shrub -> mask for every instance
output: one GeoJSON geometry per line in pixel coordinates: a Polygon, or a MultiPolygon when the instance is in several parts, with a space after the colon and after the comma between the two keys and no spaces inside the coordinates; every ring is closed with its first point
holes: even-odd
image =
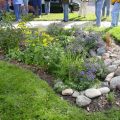
{"type": "Polygon", "coordinates": [[[0,24],[0,47],[3,51],[4,50],[5,53],[8,53],[9,49],[13,49],[19,46],[19,43],[21,39],[21,31],[20,30],[13,27],[9,22],[1,21],[0,24]]]}

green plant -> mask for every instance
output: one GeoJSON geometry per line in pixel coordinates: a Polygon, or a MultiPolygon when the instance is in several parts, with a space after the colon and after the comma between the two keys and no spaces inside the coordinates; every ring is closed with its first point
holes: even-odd
{"type": "Polygon", "coordinates": [[[19,43],[21,40],[21,35],[22,37],[20,29],[15,29],[17,28],[13,27],[11,23],[3,21],[1,21],[0,24],[0,49],[4,50],[5,53],[8,53],[9,49],[13,49],[17,47],[19,47],[19,43]]]}
{"type": "Polygon", "coordinates": [[[108,101],[108,102],[113,103],[115,103],[115,93],[114,92],[110,92],[106,97],[108,101]]]}

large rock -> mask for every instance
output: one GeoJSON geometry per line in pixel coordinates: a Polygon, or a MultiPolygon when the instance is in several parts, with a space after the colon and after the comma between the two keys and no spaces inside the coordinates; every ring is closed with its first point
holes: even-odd
{"type": "Polygon", "coordinates": [[[72,95],[74,91],[71,89],[66,89],[62,91],[62,95],[66,95],[64,96],[68,95],[72,95]]]}
{"type": "Polygon", "coordinates": [[[120,64],[120,60],[117,60],[115,61],[111,64],[119,66],[120,64]]]}
{"type": "Polygon", "coordinates": [[[109,74],[108,74],[105,79],[105,81],[111,82],[109,81],[114,77],[115,73],[113,72],[109,74]]]}
{"type": "Polygon", "coordinates": [[[78,96],[76,100],[76,104],[81,107],[83,107],[89,105],[91,103],[91,99],[90,99],[87,97],[83,95],[79,95],[81,96],[78,96]]]}
{"type": "Polygon", "coordinates": [[[93,98],[97,97],[101,95],[101,92],[97,89],[93,88],[89,88],[91,89],[87,89],[85,92],[85,95],[89,98],[93,98]]]}
{"type": "Polygon", "coordinates": [[[102,94],[106,94],[110,92],[110,89],[107,87],[103,87],[98,89],[101,93],[102,94]]]}
{"type": "Polygon", "coordinates": [[[101,82],[101,87],[109,87],[109,83],[107,82],[101,82]]]}
{"type": "Polygon", "coordinates": [[[112,78],[110,82],[110,89],[116,89],[117,86],[120,86],[120,76],[119,76],[112,78]]]}
{"type": "Polygon", "coordinates": [[[118,76],[120,76],[120,68],[119,66],[115,72],[115,75],[118,76]]]}
{"type": "Polygon", "coordinates": [[[77,91],[73,91],[75,92],[72,94],[72,97],[76,98],[77,97],[81,94],[77,91]]]}
{"type": "Polygon", "coordinates": [[[107,67],[109,73],[115,72],[117,68],[117,65],[111,65],[107,67]]]}
{"type": "Polygon", "coordinates": [[[106,54],[106,50],[105,47],[101,47],[97,49],[97,55],[98,55],[102,56],[105,52],[106,54]]]}
{"type": "Polygon", "coordinates": [[[109,53],[104,53],[102,56],[103,59],[109,59],[110,56],[109,53]]]}
{"type": "Polygon", "coordinates": [[[112,60],[111,59],[108,59],[104,60],[105,67],[106,66],[108,66],[112,64],[112,60]]]}
{"type": "Polygon", "coordinates": [[[96,54],[95,50],[92,50],[92,48],[89,52],[92,57],[96,56],[96,54]]]}

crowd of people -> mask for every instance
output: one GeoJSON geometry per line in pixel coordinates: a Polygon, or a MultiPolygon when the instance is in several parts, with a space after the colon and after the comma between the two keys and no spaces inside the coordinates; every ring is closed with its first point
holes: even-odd
{"type": "MultiPolygon", "coordinates": [[[[16,15],[16,21],[21,21],[21,14],[25,14],[24,15],[28,14],[29,10],[30,10],[30,6],[32,6],[32,11],[34,15],[38,15],[41,16],[42,12],[42,0],[0,0],[0,10],[3,11],[1,10],[9,11],[9,9],[12,4],[14,8],[15,17],[16,15]],[[28,4],[29,1],[29,6],[28,4]]],[[[111,3],[113,6],[113,10],[112,8],[111,15],[112,19],[111,22],[111,26],[113,27],[118,25],[119,18],[120,6],[120,0],[92,0],[95,1],[95,8],[96,22],[96,26],[98,26],[98,28],[101,24],[101,17],[104,16],[109,17],[110,13],[110,9],[111,3]]],[[[80,5],[78,13],[78,16],[81,16],[86,17],[87,13],[87,5],[89,1],[90,0],[76,0],[80,2],[79,6],[80,5]]],[[[71,0],[63,0],[60,2],[62,2],[64,17],[63,21],[66,22],[68,22],[69,18],[69,1],[71,0]]],[[[50,12],[50,0],[44,0],[45,4],[45,14],[49,14],[50,12]]]]}

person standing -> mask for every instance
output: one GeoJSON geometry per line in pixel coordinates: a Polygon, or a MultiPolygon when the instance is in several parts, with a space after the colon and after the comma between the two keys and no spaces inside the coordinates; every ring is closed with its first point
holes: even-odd
{"type": "Polygon", "coordinates": [[[22,21],[21,20],[21,5],[23,4],[23,0],[13,0],[14,11],[17,23],[18,22],[22,21]]]}
{"type": "Polygon", "coordinates": [[[29,0],[23,0],[23,5],[24,3],[23,10],[23,14],[28,14],[28,10],[29,12],[28,8],[28,4],[29,0]]]}
{"type": "Polygon", "coordinates": [[[110,0],[105,0],[103,6],[102,11],[102,15],[104,18],[105,14],[105,8],[106,10],[106,16],[107,18],[110,14],[110,0]]]}
{"type": "Polygon", "coordinates": [[[49,14],[50,12],[50,0],[45,0],[45,14],[49,14]]]}
{"type": "Polygon", "coordinates": [[[80,6],[78,16],[81,16],[86,17],[87,11],[87,4],[88,0],[80,0],[80,6]]]}
{"type": "Polygon", "coordinates": [[[96,22],[96,26],[98,26],[98,28],[101,24],[101,14],[103,6],[103,4],[105,0],[96,0],[95,3],[95,8],[96,22]]]}
{"type": "Polygon", "coordinates": [[[64,16],[64,20],[62,21],[67,22],[68,22],[69,12],[68,8],[69,10],[69,0],[62,0],[63,10],[64,16]]]}
{"type": "Polygon", "coordinates": [[[33,6],[35,11],[34,14],[37,15],[41,16],[42,12],[42,1],[40,0],[33,0],[33,6]]]}
{"type": "Polygon", "coordinates": [[[118,25],[119,18],[120,6],[120,0],[116,0],[115,3],[112,4],[114,5],[111,13],[112,18],[111,25],[111,27],[119,26],[118,25]]]}

